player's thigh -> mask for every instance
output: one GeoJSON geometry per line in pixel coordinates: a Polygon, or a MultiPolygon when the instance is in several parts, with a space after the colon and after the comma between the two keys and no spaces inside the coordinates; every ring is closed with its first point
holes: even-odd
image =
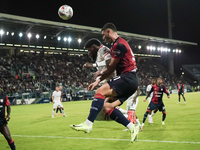
{"type": "Polygon", "coordinates": [[[59,104],[55,102],[53,105],[53,109],[56,109],[59,105],[59,104]]]}
{"type": "Polygon", "coordinates": [[[107,111],[111,109],[116,107],[117,106],[121,105],[121,101],[119,100],[117,100],[111,103],[107,103],[109,102],[104,103],[104,109],[107,111]]]}
{"type": "Polygon", "coordinates": [[[1,128],[1,132],[4,136],[9,143],[11,140],[12,140],[9,128],[8,128],[7,124],[3,125],[1,128]]]}
{"type": "Polygon", "coordinates": [[[99,93],[105,96],[106,97],[116,97],[117,95],[117,93],[113,90],[115,89],[112,89],[108,83],[105,83],[105,84],[101,86],[101,87],[97,89],[96,93],[99,93]]]}
{"type": "Polygon", "coordinates": [[[166,109],[164,104],[163,103],[159,105],[158,108],[159,111],[166,112],[166,109]]]}
{"type": "Polygon", "coordinates": [[[151,110],[150,111],[154,110],[159,106],[151,101],[147,108],[147,110],[151,110]]]}

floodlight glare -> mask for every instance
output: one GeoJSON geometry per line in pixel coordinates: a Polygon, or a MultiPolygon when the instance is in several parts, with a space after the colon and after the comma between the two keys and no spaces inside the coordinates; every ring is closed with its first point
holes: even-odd
{"type": "Polygon", "coordinates": [[[27,37],[28,35],[28,38],[30,38],[32,37],[31,33],[28,33],[27,37]]]}
{"type": "Polygon", "coordinates": [[[48,38],[46,37],[48,36],[44,36],[44,39],[48,38]]]}
{"type": "Polygon", "coordinates": [[[66,41],[67,41],[67,38],[65,36],[63,40],[66,41]]]}
{"type": "Polygon", "coordinates": [[[79,43],[83,42],[82,41],[79,37],[78,42],[79,43]]]}
{"type": "Polygon", "coordinates": [[[149,48],[151,47],[147,46],[147,50],[151,49],[149,48]]]}
{"type": "Polygon", "coordinates": [[[179,54],[180,53],[183,51],[179,50],[179,54]]]}
{"type": "Polygon", "coordinates": [[[9,32],[7,30],[6,35],[9,35],[9,32]]]}
{"type": "Polygon", "coordinates": [[[58,39],[59,42],[61,39],[61,37],[56,38],[58,39]]]}
{"type": "Polygon", "coordinates": [[[71,42],[72,41],[71,37],[68,37],[68,42],[71,42]]]}
{"type": "Polygon", "coordinates": [[[3,36],[4,32],[1,28],[0,33],[1,36],[2,34],[3,36]]]}
{"type": "Polygon", "coordinates": [[[40,37],[38,33],[36,36],[37,39],[40,37]]]}
{"type": "Polygon", "coordinates": [[[140,46],[139,44],[138,49],[141,49],[141,45],[140,46]]]}
{"type": "Polygon", "coordinates": [[[19,37],[22,37],[24,35],[21,33],[19,33],[19,37]]]}
{"type": "Polygon", "coordinates": [[[12,32],[11,35],[14,36],[14,32],[12,32]]]}

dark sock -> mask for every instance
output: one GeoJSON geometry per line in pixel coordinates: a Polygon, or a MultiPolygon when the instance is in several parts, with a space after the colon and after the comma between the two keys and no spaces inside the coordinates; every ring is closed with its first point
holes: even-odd
{"type": "Polygon", "coordinates": [[[149,111],[146,111],[143,118],[143,123],[145,123],[145,121],[149,113],[149,111]]]}
{"type": "Polygon", "coordinates": [[[9,145],[11,149],[11,150],[15,150],[15,144],[13,138],[12,140],[9,144],[9,145]]]}
{"type": "Polygon", "coordinates": [[[186,100],[184,96],[183,97],[183,98],[186,103],[186,100]]]}
{"type": "Polygon", "coordinates": [[[163,112],[162,121],[164,121],[166,117],[166,112],[163,112]]]}
{"type": "Polygon", "coordinates": [[[58,113],[58,107],[56,110],[56,113],[58,113]]]}
{"type": "Polygon", "coordinates": [[[180,96],[179,98],[179,103],[180,101],[180,96]]]}
{"type": "Polygon", "coordinates": [[[60,110],[60,113],[62,113],[61,107],[59,110],[60,110]]]}
{"type": "Polygon", "coordinates": [[[102,109],[104,105],[104,103],[105,97],[102,95],[98,93],[96,94],[95,95],[94,100],[92,102],[90,110],[90,113],[87,119],[92,122],[94,122],[94,121],[99,113],[102,109]]]}
{"type": "Polygon", "coordinates": [[[119,123],[125,126],[126,128],[127,126],[130,122],[131,121],[128,121],[126,117],[120,112],[122,111],[117,110],[119,109],[114,108],[110,110],[110,117],[113,121],[114,120],[119,123]]]}

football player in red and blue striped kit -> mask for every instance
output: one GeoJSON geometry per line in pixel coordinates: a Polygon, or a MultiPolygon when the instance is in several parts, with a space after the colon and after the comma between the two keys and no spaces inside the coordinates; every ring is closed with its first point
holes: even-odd
{"type": "Polygon", "coordinates": [[[152,92],[153,92],[153,96],[151,102],[150,102],[146,112],[144,115],[142,126],[144,126],[144,124],[148,114],[151,113],[152,110],[159,109],[157,110],[162,111],[163,115],[162,119],[162,123],[164,126],[164,121],[166,117],[166,112],[164,104],[162,99],[163,95],[163,93],[166,93],[168,98],[170,98],[170,96],[166,88],[162,83],[163,82],[161,78],[158,78],[157,80],[157,84],[153,85],[145,100],[143,101],[146,101],[148,97],[149,97],[152,92]]]}
{"type": "Polygon", "coordinates": [[[179,81],[178,85],[177,83],[178,92],[179,102],[180,104],[180,96],[182,95],[183,98],[185,103],[186,103],[186,100],[184,96],[184,83],[183,85],[181,81],[179,81]]]}
{"type": "Polygon", "coordinates": [[[11,113],[10,103],[7,96],[3,93],[0,93],[0,131],[6,139],[11,149],[11,150],[15,150],[15,145],[14,141],[11,137],[10,131],[7,125],[7,121],[11,120],[10,119],[10,111],[11,113]],[[7,115],[5,115],[5,109],[6,111],[5,107],[7,107],[7,115]]]}
{"type": "Polygon", "coordinates": [[[103,71],[104,72],[99,73],[100,78],[93,83],[89,85],[88,90],[92,90],[102,81],[112,74],[116,69],[117,76],[111,79],[106,83],[101,86],[101,87],[97,89],[94,99],[92,102],[89,115],[85,122],[77,125],[71,125],[72,128],[78,131],[83,131],[89,134],[92,130],[92,127],[95,119],[104,106],[106,113],[112,119],[128,128],[131,134],[131,142],[136,142],[139,129],[139,126],[132,123],[117,109],[114,107],[121,105],[137,90],[138,86],[138,80],[136,72],[137,68],[135,58],[131,48],[128,43],[117,34],[117,29],[113,23],[106,23],[103,28],[101,32],[104,40],[108,43],[113,44],[110,50],[111,56],[111,60],[109,64],[103,71]],[[105,102],[105,99],[110,97],[116,99],[113,103],[105,102]]]}

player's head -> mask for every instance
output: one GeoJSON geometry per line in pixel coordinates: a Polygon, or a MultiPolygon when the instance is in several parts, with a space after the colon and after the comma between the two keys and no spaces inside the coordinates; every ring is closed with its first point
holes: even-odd
{"type": "Polygon", "coordinates": [[[94,38],[93,38],[91,39],[90,39],[85,43],[84,48],[85,49],[89,50],[88,51],[88,55],[93,58],[95,58],[97,56],[97,52],[99,49],[101,45],[101,43],[98,39],[94,38]]]}
{"type": "Polygon", "coordinates": [[[56,86],[55,90],[56,89],[57,92],[59,90],[59,86],[56,86]]]}
{"type": "Polygon", "coordinates": [[[178,83],[181,84],[182,82],[180,79],[178,83]]]}
{"type": "Polygon", "coordinates": [[[157,84],[162,84],[163,82],[162,78],[157,78],[157,84]]]}
{"type": "Polygon", "coordinates": [[[153,85],[156,84],[156,79],[154,77],[151,81],[152,86],[153,85]]]}
{"type": "Polygon", "coordinates": [[[61,90],[62,92],[62,88],[63,88],[61,84],[59,87],[60,92],[61,90]]]}
{"type": "Polygon", "coordinates": [[[107,23],[102,27],[101,32],[103,37],[103,41],[104,40],[108,43],[112,43],[115,41],[112,41],[116,39],[113,39],[113,35],[116,34],[117,34],[117,30],[116,26],[112,23],[107,23]]]}

